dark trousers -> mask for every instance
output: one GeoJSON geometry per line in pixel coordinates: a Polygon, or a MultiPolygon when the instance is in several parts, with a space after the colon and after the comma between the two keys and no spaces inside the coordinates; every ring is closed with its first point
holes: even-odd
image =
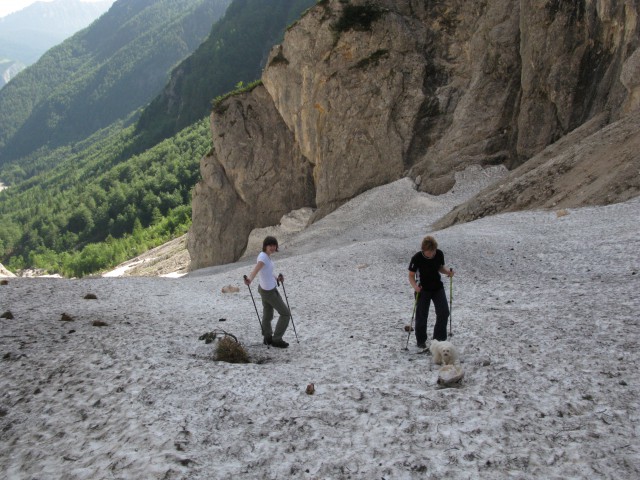
{"type": "Polygon", "coordinates": [[[431,301],[433,301],[436,314],[436,321],[433,332],[433,339],[443,341],[447,339],[447,323],[449,316],[449,308],[444,288],[434,291],[422,290],[418,295],[416,310],[416,322],[415,333],[417,344],[425,343],[427,339],[427,322],[431,301]]]}

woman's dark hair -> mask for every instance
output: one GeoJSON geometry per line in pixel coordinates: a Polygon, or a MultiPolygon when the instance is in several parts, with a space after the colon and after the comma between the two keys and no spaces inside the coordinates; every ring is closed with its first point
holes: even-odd
{"type": "Polygon", "coordinates": [[[264,252],[266,251],[266,247],[270,245],[275,245],[276,247],[276,251],[278,251],[278,242],[276,238],[272,236],[267,236],[263,241],[263,246],[262,251],[264,252]]]}

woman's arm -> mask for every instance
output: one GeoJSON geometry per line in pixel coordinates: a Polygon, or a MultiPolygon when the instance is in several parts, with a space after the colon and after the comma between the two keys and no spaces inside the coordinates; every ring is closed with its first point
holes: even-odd
{"type": "Polygon", "coordinates": [[[262,261],[258,261],[255,266],[254,268],[248,277],[245,277],[245,284],[248,285],[252,282],[259,272],[264,266],[264,264],[262,261]]]}

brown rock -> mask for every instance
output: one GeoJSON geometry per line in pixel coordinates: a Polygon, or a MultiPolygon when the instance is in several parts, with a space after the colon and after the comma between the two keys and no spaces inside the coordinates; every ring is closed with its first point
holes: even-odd
{"type": "Polygon", "coordinates": [[[314,193],[311,165],[300,153],[292,134],[284,125],[264,87],[259,86],[249,93],[227,99],[211,117],[214,148],[211,153],[200,162],[203,180],[195,187],[192,204],[193,220],[187,243],[193,269],[233,261],[240,257],[246,246],[249,234],[253,228],[273,225],[287,212],[313,204],[314,193]]]}
{"type": "MultiPolygon", "coordinates": [[[[453,0],[446,2],[423,2],[376,0],[360,3],[327,0],[310,9],[286,34],[283,43],[272,50],[259,87],[221,102],[211,116],[214,150],[201,161],[202,181],[194,188],[192,223],[188,243],[192,269],[234,261],[244,252],[251,229],[274,225],[285,214],[300,207],[316,207],[315,219],[321,218],[358,194],[406,175],[419,178],[418,189],[433,194],[445,193],[455,185],[455,173],[471,165],[505,164],[509,169],[538,160],[511,177],[511,194],[500,200],[504,206],[512,199],[522,209],[538,203],[555,207],[587,204],[600,195],[608,202],[619,201],[639,192],[632,178],[626,182],[621,177],[638,176],[634,156],[607,171],[602,150],[586,156],[596,163],[569,161],[571,146],[637,110],[640,105],[640,63],[637,3],[631,0],[616,2],[548,2],[540,0],[453,0]],[[532,193],[551,178],[559,188],[583,168],[582,178],[594,185],[566,190],[544,189],[534,198],[532,193]],[[561,165],[541,164],[557,155],[564,155],[561,165]],[[603,172],[601,180],[587,180],[603,172]],[[595,194],[596,183],[605,194],[595,194]]],[[[636,140],[627,136],[629,149],[636,140]]],[[[599,138],[614,134],[614,128],[599,138]]]]}

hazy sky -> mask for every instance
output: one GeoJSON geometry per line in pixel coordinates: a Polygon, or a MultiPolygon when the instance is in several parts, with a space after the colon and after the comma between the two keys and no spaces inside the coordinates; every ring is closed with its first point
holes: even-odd
{"type": "MultiPolygon", "coordinates": [[[[48,2],[53,0],[0,0],[0,17],[3,17],[9,14],[22,9],[37,1],[43,1],[48,2]]],[[[81,1],[91,2],[100,1],[98,0],[83,0],[81,1]]]]}

